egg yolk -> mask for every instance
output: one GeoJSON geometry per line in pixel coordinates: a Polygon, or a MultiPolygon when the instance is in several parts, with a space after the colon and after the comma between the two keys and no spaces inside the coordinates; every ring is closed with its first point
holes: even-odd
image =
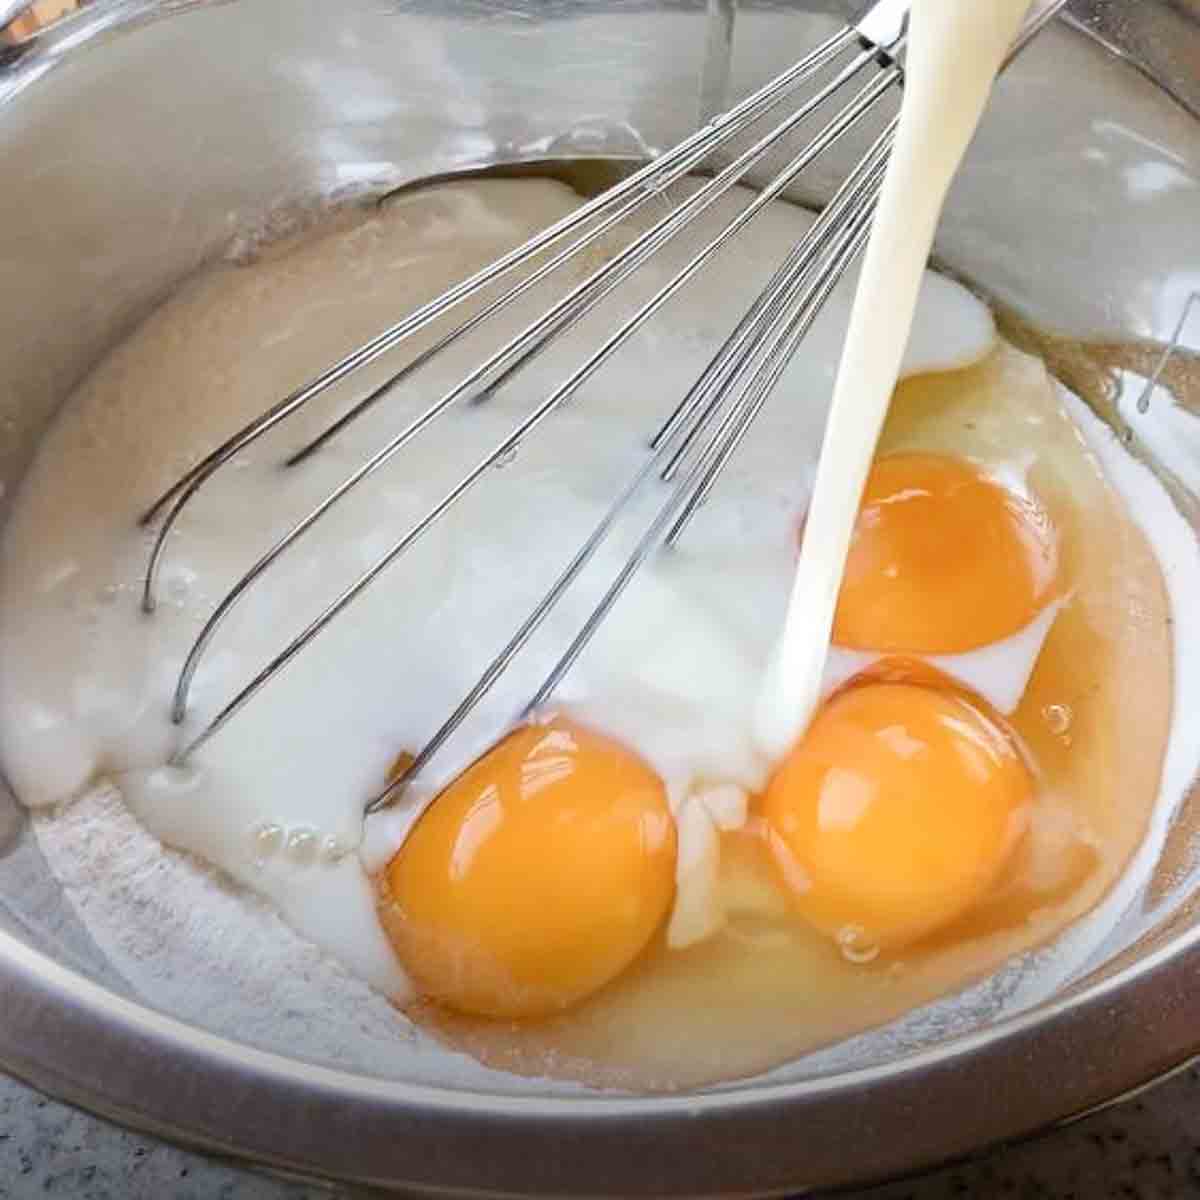
{"type": "Polygon", "coordinates": [[[818,714],[806,734],[777,769],[763,797],[762,812],[772,856],[801,916],[830,937],[883,948],[901,947],[950,922],[968,910],[991,887],[1026,824],[1032,788],[1029,774],[1006,733],[981,710],[961,695],[911,685],[886,683],[855,686],[835,696],[818,714]]]}
{"type": "Polygon", "coordinates": [[[902,453],[877,459],[867,481],[847,562],[835,620],[833,641],[843,647],[894,652],[960,653],[1012,635],[1031,621],[1050,599],[1057,568],[1057,543],[1051,520],[1037,502],[1011,492],[964,461],[941,455],[902,453]]]}
{"type": "Polygon", "coordinates": [[[460,1012],[498,1018],[532,1017],[566,1009],[615,978],[640,954],[667,914],[674,896],[676,830],[661,780],[639,757],[611,739],[560,718],[549,723],[521,727],[476,761],[433,802],[385,870],[382,916],[398,952],[424,995],[460,1012]]]}

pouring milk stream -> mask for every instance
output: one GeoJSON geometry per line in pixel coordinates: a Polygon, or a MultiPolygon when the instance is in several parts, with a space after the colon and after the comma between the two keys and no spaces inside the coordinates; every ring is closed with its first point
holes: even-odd
{"type": "Polygon", "coordinates": [[[1031,0],[913,0],[908,33],[903,100],[898,128],[864,260],[840,363],[783,633],[765,681],[756,716],[756,733],[762,749],[773,759],[781,757],[804,732],[820,700],[824,667],[845,563],[861,496],[908,341],[921,281],[947,191],[978,124],[992,86],[1031,0]]]}

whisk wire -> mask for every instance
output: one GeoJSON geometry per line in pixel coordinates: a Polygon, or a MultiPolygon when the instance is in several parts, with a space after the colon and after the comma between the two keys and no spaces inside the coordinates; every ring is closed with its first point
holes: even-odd
{"type": "MultiPolygon", "coordinates": [[[[665,243],[734,186],[750,167],[873,59],[866,52],[841,71],[828,86],[755,143],[671,213],[580,284],[476,368],[359,467],[267,550],[227,593],[202,628],[182,668],[172,701],[172,719],[178,723],[186,716],[188,694],[202,656],[218,630],[239,601],[281,555],[348,494],[364,482],[499,363],[532,347],[541,338],[564,330],[618,286],[665,243]]],[[[469,473],[436,508],[434,519],[424,519],[397,544],[407,548],[478,481],[489,467],[518,448],[525,435],[574,394],[654,313],[824,150],[831,146],[883,95],[900,74],[893,66],[868,83],[823,131],[813,140],[659,291],[625,322],[512,433],[469,473]]],[[[359,582],[371,582],[379,573],[374,567],[359,582]]]]}
{"type": "Polygon", "coordinates": [[[857,200],[847,226],[839,238],[828,263],[802,298],[796,309],[786,315],[782,332],[773,336],[763,362],[756,372],[747,390],[750,397],[741,415],[683,506],[682,511],[663,541],[668,548],[674,546],[697,510],[703,505],[721,473],[738,447],[840,278],[865,245],[877,202],[884,169],[882,162],[869,179],[866,193],[857,200]]]}
{"type": "MultiPolygon", "coordinates": [[[[257,671],[171,759],[177,764],[188,761],[369,586],[587,382],[630,337],[817,158],[864,118],[903,75],[898,57],[906,38],[909,0],[876,0],[857,24],[835,34],[748,97],[621,181],[371,338],[229,436],[169,486],[139,518],[143,527],[159,521],[142,588],[142,608],[152,613],[166,547],[182,513],[211,478],[246,448],[340,383],[499,281],[506,284],[369,389],[284,460],[289,469],[303,463],[435,358],[541,284],[658,197],[670,200],[670,211],[639,233],[429,404],[275,541],[223,596],[191,646],[177,680],[171,707],[173,720],[183,723],[198,668],[224,620],[286,550],[453,405],[486,401],[729,191],[820,108],[869,68],[873,75],[704,246],[613,330],[378,558],[257,671]],[[676,203],[667,191],[810,81],[816,90],[713,175],[676,203]],[[507,277],[528,262],[529,269],[513,280],[507,277]]],[[[841,277],[865,246],[896,128],[894,119],[887,125],[774,273],[653,437],[639,465],[545,593],[403,773],[369,802],[368,813],[394,803],[492,688],[590,562],[638,494],[653,486],[663,494],[625,560],[517,718],[528,719],[546,704],[648,557],[676,545],[743,441],[841,277]]],[[[1013,54],[1061,7],[1065,0],[1035,0],[1013,54]]]]}
{"type": "Polygon", "coordinates": [[[697,494],[711,468],[719,471],[777,383],[790,357],[848,265],[865,245],[874,203],[864,203],[847,227],[840,234],[832,254],[811,284],[799,296],[785,328],[766,344],[767,360],[756,370],[735,404],[726,412],[717,429],[675,489],[565,651],[520,714],[519,720],[527,720],[545,705],[647,558],[661,545],[671,523],[697,494]]]}
{"type": "MultiPolygon", "coordinates": [[[[213,474],[248,446],[349,375],[366,366],[474,294],[642,188],[651,195],[660,190],[663,178],[682,162],[702,150],[701,159],[715,147],[745,129],[859,40],[857,32],[849,27],[838,32],[728,112],[716,118],[611,189],[585,203],[479,271],[417,309],[340,360],[306,384],[281,399],[210,452],[162,493],[140,518],[140,524],[149,525],[170,506],[164,525],[173,525],[184,508],[213,474]]],[[[143,594],[143,609],[153,612],[156,601],[151,570],[143,594]]],[[[151,566],[156,568],[164,540],[160,537],[151,566]]]]}
{"type": "MultiPolygon", "coordinates": [[[[874,200],[874,193],[862,194],[861,186],[877,184],[890,147],[893,127],[889,127],[847,179],[808,232],[801,238],[691,389],[650,441],[650,455],[634,474],[581,547],[499,654],[495,657],[455,709],[405,768],[365,809],[372,814],[395,803],[499,679],[597,551],[616,522],[681,434],[689,443],[707,428],[740,377],[733,378],[729,365],[747,362],[738,352],[763,340],[765,327],[777,318],[780,309],[817,267],[819,251],[832,239],[833,280],[823,292],[814,291],[810,300],[816,314],[855,253],[838,258],[841,244],[833,235],[848,212],[855,222],[874,200]]],[[[703,478],[701,486],[710,486],[721,465],[703,478]]]]}
{"type": "MultiPolygon", "coordinates": [[[[872,174],[882,170],[892,143],[895,125],[893,120],[851,172],[804,237],[798,241],[768,285],[744,316],[680,405],[680,410],[688,403],[694,391],[700,389],[710,394],[726,382],[729,373],[745,361],[740,354],[757,331],[763,312],[777,305],[788,289],[798,286],[797,268],[806,260],[822,252],[827,241],[872,174]]],[[[669,482],[687,455],[696,432],[694,428],[684,439],[662,471],[662,479],[669,482]]],[[[652,446],[672,428],[669,421],[652,442],[652,446]]]]}

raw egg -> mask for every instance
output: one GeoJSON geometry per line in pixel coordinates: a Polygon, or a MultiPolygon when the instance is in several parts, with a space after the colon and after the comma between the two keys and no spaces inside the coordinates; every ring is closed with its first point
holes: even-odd
{"type": "Polygon", "coordinates": [[[430,805],[385,871],[383,917],[398,953],[426,996],[459,1012],[502,1018],[539,1016],[568,1008],[615,978],[636,959],[668,914],[674,894],[676,833],[662,782],[645,762],[618,742],[562,718],[521,727],[477,760],[430,805]]]}
{"type": "Polygon", "coordinates": [[[1054,528],[1044,509],[1031,497],[1008,489],[965,460],[938,454],[897,453],[876,460],[866,484],[837,607],[833,639],[837,645],[853,649],[940,654],[962,653],[1008,637],[1030,623],[1052,598],[1057,569],[1057,548],[1054,528]]]}
{"type": "Polygon", "coordinates": [[[1026,823],[1033,789],[1030,776],[1009,735],[980,708],[959,694],[902,683],[866,683],[837,694],[818,714],[806,734],[777,769],[761,803],[769,844],[783,881],[801,915],[828,936],[863,947],[901,947],[956,919],[981,898],[1001,871],[1026,823]]]}

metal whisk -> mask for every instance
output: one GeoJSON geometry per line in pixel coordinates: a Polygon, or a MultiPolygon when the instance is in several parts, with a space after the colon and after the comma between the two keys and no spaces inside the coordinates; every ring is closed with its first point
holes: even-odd
{"type": "MultiPolygon", "coordinates": [[[[901,55],[911,0],[879,0],[857,25],[845,27],[758,91],[619,183],[376,336],[228,438],[172,485],[140,518],[143,526],[162,518],[146,572],[142,603],[147,614],[156,610],[158,577],[168,536],[189,502],[223,466],[259,438],[338,383],[544,251],[555,251],[542,263],[401,367],[291,457],[286,466],[296,468],[413,373],[586,249],[673,182],[695,171],[726,144],[790,100],[789,113],[601,267],[589,274],[394,436],[266,551],[221,600],[191,647],[175,688],[171,718],[182,723],[195,670],[228,614],[288,548],[448,409],[496,388],[587,312],[734,186],[817,110],[846,97],[828,121],[668,283],[647,300],[432,507],[233,696],[173,760],[180,764],[208,741],[370,585],[448,512],[496,463],[506,461],[525,438],[558,409],[672,296],[815,160],[864,118],[902,77],[901,55]],[[799,99],[796,93],[819,76],[828,76],[816,92],[799,99]]],[[[732,456],[838,281],[865,244],[895,130],[895,120],[888,123],[805,235],[800,239],[649,444],[649,455],[538,604],[404,772],[366,806],[369,813],[393,803],[491,688],[593,556],[634,494],[656,472],[674,486],[608,589],[523,710],[525,718],[548,699],[640,567],[654,551],[677,540],[732,456]]],[[[1063,0],[1035,2],[1016,50],[1060,8],[1063,0]]]]}

